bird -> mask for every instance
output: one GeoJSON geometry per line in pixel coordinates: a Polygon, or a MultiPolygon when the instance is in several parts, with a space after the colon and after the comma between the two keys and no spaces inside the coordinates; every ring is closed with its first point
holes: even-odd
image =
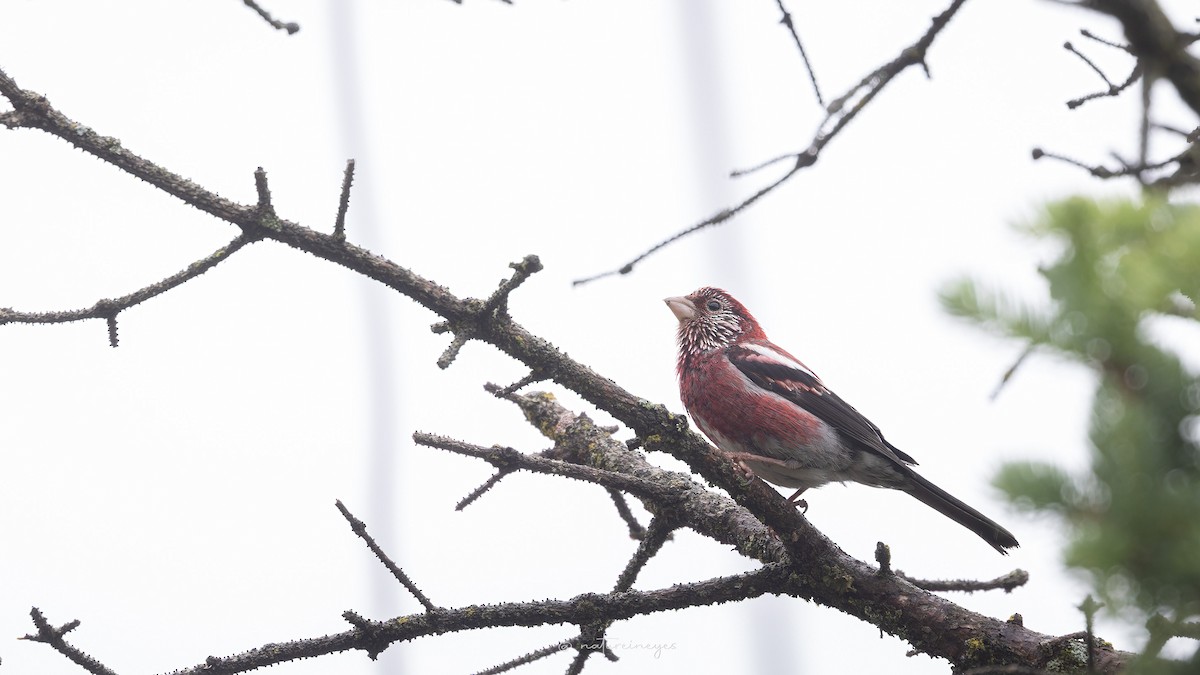
{"type": "Polygon", "coordinates": [[[725,290],[707,286],[687,295],[663,299],[678,321],[678,347],[677,372],[682,403],[699,429],[742,470],[777,485],[797,490],[788,500],[806,509],[808,504],[799,498],[806,490],[832,482],[851,482],[903,491],[971,531],[1002,554],[1020,545],[1008,530],[923,477],[912,468],[918,462],[886,440],[878,427],[827,387],[810,368],[768,339],[759,323],[744,306],[725,290]]]}

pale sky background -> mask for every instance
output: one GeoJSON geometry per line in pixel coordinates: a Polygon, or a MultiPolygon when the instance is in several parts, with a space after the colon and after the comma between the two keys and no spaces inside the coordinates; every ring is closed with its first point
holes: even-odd
{"type": "MultiPolygon", "coordinates": [[[[272,29],[239,2],[5,2],[0,29],[0,68],[74,119],[151,160],[241,203],[254,202],[253,169],[266,168],[279,215],[327,232],[332,226],[345,159],[359,160],[347,236],[462,295],[486,296],[524,254],[537,253],[546,266],[511,298],[514,318],[631,391],[681,412],[674,377],[674,319],[660,300],[707,284],[727,287],[754,311],[769,333],[920,461],[924,475],[1007,526],[1023,543],[1008,559],[909,496],[858,486],[830,486],[808,495],[810,520],[853,556],[871,561],[876,540],[890,543],[896,567],[921,578],[992,578],[1020,566],[1033,578],[1017,592],[952,596],[954,602],[1055,635],[1083,629],[1078,606],[1088,587],[1063,569],[1057,525],[1012,512],[988,485],[1001,462],[1030,457],[1083,467],[1092,374],[1051,357],[1031,358],[994,403],[988,396],[1023,346],[989,337],[942,314],[935,291],[965,273],[1036,299],[1042,291],[1034,267],[1054,252],[1011,231],[1046,198],[1130,193],[1129,185],[1102,183],[1067,165],[1029,160],[1034,145],[1097,162],[1135,149],[1137,90],[1069,112],[1064,101],[1098,89],[1099,79],[1061,45],[1070,39],[1123,80],[1130,58],[1078,37],[1080,27],[1120,40],[1114,21],[1047,2],[971,0],[928,53],[933,79],[906,71],[805,172],[724,227],[680,241],[624,276],[573,289],[570,280],[617,266],[659,240],[735,202],[778,174],[727,179],[728,171],[805,147],[822,114],[774,2],[467,2],[268,2],[268,10],[303,27],[294,37],[272,29]]],[[[269,643],[344,631],[347,608],[377,619],[418,611],[333,508],[341,498],[434,602],[444,606],[560,598],[609,589],[635,548],[603,489],[539,475],[514,475],[462,513],[453,505],[492,473],[489,465],[412,444],[415,429],[534,452],[548,445],[514,408],[481,389],[521,378],[524,368],[487,345],[471,343],[447,372],[434,365],[449,338],[429,332],[434,314],[339,268],[277,244],[258,243],[196,281],[120,315],[121,347],[109,348],[103,323],[0,327],[0,660],[0,673],[82,673],[49,647],[11,639],[34,630],[27,612],[39,606],[54,624],[83,620],[69,640],[122,674],[168,671],[269,643]]],[[[169,276],[234,237],[234,229],[43,133],[0,129],[0,305],[25,310],[75,309],[169,276]]],[[[844,614],[788,597],[618,622],[608,634],[621,662],[593,658],[585,672],[948,673],[946,662],[904,655],[910,646],[844,614]]],[[[947,2],[788,3],[829,99],[915,40],[947,2]]],[[[475,672],[576,634],[573,627],[456,633],[393,646],[374,665],[360,652],[277,666],[276,673],[475,672]]],[[[755,565],[686,530],[647,566],[635,587],[648,589],[748,570],[755,565]]],[[[1104,616],[1100,633],[1124,649],[1139,649],[1141,629],[1104,616]]],[[[517,672],[562,673],[570,657],[562,654],[517,672]]],[[[1167,98],[1163,119],[1189,129],[1197,123],[1167,98]]],[[[557,386],[544,384],[575,410],[606,419],[557,386]]]]}

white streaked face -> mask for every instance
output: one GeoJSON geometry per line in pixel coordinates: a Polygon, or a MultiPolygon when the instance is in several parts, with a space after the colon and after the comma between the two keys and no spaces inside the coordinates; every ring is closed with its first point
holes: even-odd
{"type": "Polygon", "coordinates": [[[677,336],[681,350],[692,353],[702,353],[726,347],[734,342],[743,332],[743,319],[738,313],[733,300],[725,293],[716,289],[703,288],[688,296],[667,298],[665,302],[679,321],[677,336]]]}

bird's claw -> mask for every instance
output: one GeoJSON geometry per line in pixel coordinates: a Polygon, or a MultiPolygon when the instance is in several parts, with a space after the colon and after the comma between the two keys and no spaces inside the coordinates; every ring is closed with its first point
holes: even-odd
{"type": "Polygon", "coordinates": [[[739,459],[734,461],[735,468],[745,481],[752,481],[756,476],[755,472],[743,461],[739,459]]]}

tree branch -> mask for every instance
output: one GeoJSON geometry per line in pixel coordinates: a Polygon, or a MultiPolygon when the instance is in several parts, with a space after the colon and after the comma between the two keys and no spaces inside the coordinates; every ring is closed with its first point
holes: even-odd
{"type": "Polygon", "coordinates": [[[271,26],[278,30],[285,30],[289,35],[297,33],[301,28],[296,22],[284,22],[276,19],[264,9],[254,0],[243,0],[245,5],[252,9],[271,26]]]}
{"type": "MultiPolygon", "coordinates": [[[[680,473],[655,474],[654,488],[639,479],[658,469],[585,417],[568,414],[547,395],[512,396],[535,427],[562,446],[563,458],[626,477],[607,486],[644,494],[652,513],[692,527],[706,527],[702,534],[737,547],[744,555],[771,562],[795,561],[794,566],[766,568],[753,583],[708,582],[645,593],[633,592],[581,596],[573,600],[432,611],[381,624],[364,624],[342,634],[298,642],[286,651],[274,644],[230,659],[213,659],[187,672],[202,673],[265,665],[283,660],[352,649],[376,650],[380,640],[399,640],[448,631],[487,627],[617,620],[648,612],[750,597],[763,593],[762,580],[786,577],[786,592],[847,613],[910,642],[917,650],[947,659],[960,668],[991,663],[1043,664],[1039,645],[1050,637],[975,613],[852,558],[808,523],[780,494],[758,479],[746,480],[728,458],[687,428],[687,419],[636,396],[524,329],[503,310],[503,299],[533,267],[519,263],[513,279],[488,301],[458,298],[443,287],[365,249],[286,220],[257,207],[236,204],[130,152],[59,113],[41,96],[21,90],[0,70],[0,91],[16,109],[0,116],[6,126],[42,129],[202,210],[239,227],[245,237],[271,239],[347,268],[403,294],[441,316],[447,328],[471,327],[466,338],[486,342],[584,398],[634,431],[648,451],[668,451],[733,499],[712,493],[680,473]],[[690,508],[653,511],[669,497],[690,508]],[[687,520],[698,508],[706,517],[687,520]],[[754,541],[733,536],[755,532],[754,541]]],[[[963,0],[958,0],[935,21],[929,33],[870,82],[830,131],[813,142],[818,150],[901,69],[923,61],[925,49],[963,0]]],[[[1123,663],[1129,654],[1101,651],[1098,668],[1123,663]]],[[[533,462],[516,452],[494,456],[504,462],[533,462]]],[[[572,464],[556,461],[553,472],[567,475],[572,464]]],[[[608,475],[592,472],[584,480],[608,475]]]]}
{"type": "Polygon", "coordinates": [[[504,626],[530,627],[554,624],[582,624],[595,621],[614,621],[657,612],[760,597],[789,573],[783,566],[772,565],[747,573],[650,591],[627,591],[602,594],[588,593],[564,601],[552,600],[524,603],[499,603],[433,611],[397,617],[384,622],[355,619],[351,630],[321,637],[269,645],[226,657],[210,657],[202,664],[176,671],[173,675],[206,675],[246,671],[302,658],[309,658],[356,649],[378,654],[387,645],[438,634],[504,626]]]}
{"type": "MultiPolygon", "coordinates": [[[[631,272],[638,263],[670,244],[697,231],[725,222],[786,182],[800,171],[816,164],[823,149],[831,141],[898,75],[911,66],[920,65],[929,77],[929,69],[925,60],[927,52],[934,40],[963,5],[966,0],[954,0],[946,10],[934,17],[929,28],[916,42],[902,50],[898,56],[870,73],[844,94],[828,104],[826,116],[819,126],[806,150],[775,159],[771,163],[784,159],[793,159],[793,166],[780,178],[759,190],[735,206],[723,210],[665,239],[616,269],[572,281],[573,285],[580,285],[607,277],[631,272]]],[[[790,15],[785,12],[785,22],[790,26],[790,15]]],[[[747,173],[734,171],[734,176],[747,173]]]]}
{"type": "Polygon", "coordinates": [[[1091,0],[1080,5],[1115,17],[1122,25],[1132,53],[1145,60],[1148,71],[1158,73],[1170,81],[1182,100],[1194,111],[1200,115],[1200,61],[1185,49],[1192,41],[1190,37],[1177,31],[1155,0],[1091,0]]]}

